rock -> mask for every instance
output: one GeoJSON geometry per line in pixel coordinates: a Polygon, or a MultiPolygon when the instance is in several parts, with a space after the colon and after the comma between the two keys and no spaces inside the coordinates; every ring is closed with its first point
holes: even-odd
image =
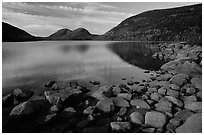
{"type": "Polygon", "coordinates": [[[60,109],[57,105],[53,105],[50,109],[51,113],[57,113],[60,109]]]}
{"type": "Polygon", "coordinates": [[[13,105],[14,103],[14,96],[11,94],[9,94],[5,96],[2,98],[2,107],[8,107],[13,105]]]}
{"type": "Polygon", "coordinates": [[[76,126],[76,127],[81,129],[87,127],[90,123],[91,122],[87,119],[83,119],[85,120],[81,120],[76,126]]]}
{"type": "Polygon", "coordinates": [[[59,114],[59,117],[62,119],[70,119],[71,118],[77,113],[75,109],[71,107],[69,107],[65,109],[59,114]]]}
{"type": "Polygon", "coordinates": [[[111,121],[110,126],[112,130],[112,131],[121,132],[126,132],[130,130],[131,129],[131,125],[130,122],[112,122],[111,121]]]}
{"type": "Polygon", "coordinates": [[[156,78],[158,81],[168,81],[172,76],[172,74],[165,74],[163,75],[162,75],[156,78]]]}
{"type": "Polygon", "coordinates": [[[194,88],[190,87],[186,89],[186,93],[187,93],[191,95],[195,93],[196,91],[194,88]]]}
{"type": "Polygon", "coordinates": [[[170,123],[175,127],[177,127],[181,125],[182,121],[181,119],[176,119],[174,118],[170,120],[169,123],[170,123]]]}
{"type": "Polygon", "coordinates": [[[46,115],[41,124],[44,124],[49,122],[54,119],[57,115],[56,113],[52,113],[54,114],[50,114],[46,115]]]}
{"type": "Polygon", "coordinates": [[[144,133],[154,133],[156,129],[154,128],[146,128],[142,130],[144,133]]]}
{"type": "Polygon", "coordinates": [[[118,113],[116,114],[119,116],[124,116],[126,114],[127,110],[127,108],[126,107],[122,107],[118,113]]]}
{"type": "Polygon", "coordinates": [[[202,112],[202,102],[185,102],[185,104],[184,108],[188,109],[195,112],[202,112]]]}
{"type": "Polygon", "coordinates": [[[202,100],[202,91],[199,91],[196,95],[199,100],[202,100]]]}
{"type": "Polygon", "coordinates": [[[159,100],[161,96],[159,93],[155,92],[151,94],[150,97],[151,99],[155,101],[159,101],[159,100]]]}
{"type": "Polygon", "coordinates": [[[99,100],[105,100],[107,98],[103,93],[103,91],[94,91],[91,93],[91,97],[95,98],[99,100]]]}
{"type": "Polygon", "coordinates": [[[112,98],[112,100],[115,106],[122,107],[130,107],[129,103],[128,102],[128,101],[121,97],[115,97],[117,98],[112,98]]]}
{"type": "Polygon", "coordinates": [[[162,113],[154,111],[150,111],[152,112],[147,112],[145,116],[145,124],[148,125],[149,125],[156,128],[163,128],[163,127],[166,123],[167,122],[167,118],[166,115],[165,115],[162,113]]]}
{"type": "Polygon", "coordinates": [[[166,95],[167,90],[163,87],[162,87],[158,89],[158,93],[162,95],[166,95]]]}
{"type": "Polygon", "coordinates": [[[133,99],[133,101],[132,99],[130,103],[132,107],[133,106],[136,106],[138,108],[143,108],[150,109],[150,107],[144,100],[140,99],[133,99]]]}
{"type": "Polygon", "coordinates": [[[83,112],[83,114],[87,115],[92,114],[95,108],[94,106],[90,106],[86,108],[83,112]]]}
{"type": "Polygon", "coordinates": [[[171,78],[170,81],[170,82],[179,86],[181,86],[185,84],[189,79],[189,76],[185,74],[177,74],[171,78]]]}
{"type": "Polygon", "coordinates": [[[106,126],[102,126],[104,127],[90,127],[84,128],[82,132],[85,133],[108,133],[108,127],[106,126]]]}
{"type": "Polygon", "coordinates": [[[166,95],[174,97],[177,97],[175,98],[179,97],[179,92],[174,90],[170,90],[172,89],[168,90],[167,91],[166,95]]]}
{"type": "Polygon", "coordinates": [[[157,104],[155,104],[156,110],[166,113],[166,112],[171,113],[172,111],[172,104],[173,103],[169,102],[170,101],[165,98],[162,98],[162,100],[161,98],[157,104]]]}
{"type": "Polygon", "coordinates": [[[149,88],[148,91],[150,93],[157,92],[157,89],[155,88],[149,88]]]}
{"type": "Polygon", "coordinates": [[[75,81],[56,81],[55,84],[54,83],[51,89],[54,90],[61,90],[67,88],[72,89],[76,89],[78,85],[79,84],[75,81]]]}
{"type": "Polygon", "coordinates": [[[185,122],[187,118],[194,114],[194,113],[189,110],[185,109],[183,110],[181,110],[176,113],[175,114],[173,119],[175,119],[182,122],[183,124],[184,120],[185,122]]]}
{"type": "Polygon", "coordinates": [[[185,97],[185,99],[183,100],[191,102],[196,102],[197,101],[197,97],[194,95],[190,96],[185,97]]]}
{"type": "Polygon", "coordinates": [[[114,96],[115,94],[117,96],[121,91],[121,89],[120,88],[116,86],[116,88],[115,86],[112,90],[114,96]]]}
{"type": "MultiPolygon", "coordinates": [[[[80,90],[76,89],[65,88],[67,89],[60,90],[56,91],[58,90],[52,91],[45,91],[44,94],[46,98],[52,105],[56,105],[60,99],[62,102],[63,102],[69,98],[71,98],[71,96],[76,96],[82,93],[80,90]]],[[[77,99],[76,97],[75,99],[77,99]]]]}
{"type": "Polygon", "coordinates": [[[34,115],[42,113],[46,113],[49,110],[50,106],[49,102],[42,97],[36,96],[33,97],[27,101],[19,104],[20,105],[15,106],[11,112],[10,115],[12,117],[17,117],[21,118],[34,115]]]}
{"type": "Polygon", "coordinates": [[[110,99],[106,99],[104,100],[100,100],[96,105],[96,107],[97,109],[106,113],[108,113],[114,110],[114,104],[112,100],[110,99]]]}
{"type": "Polygon", "coordinates": [[[191,60],[191,58],[187,57],[183,58],[182,58],[172,61],[169,62],[164,64],[161,68],[162,70],[167,71],[175,70],[177,66],[186,62],[187,61],[191,60]]]}
{"type": "Polygon", "coordinates": [[[96,85],[100,85],[100,82],[98,81],[90,81],[91,84],[96,85]]]}
{"type": "Polygon", "coordinates": [[[183,107],[183,102],[182,101],[177,99],[177,98],[170,96],[165,96],[165,98],[169,100],[171,102],[179,107],[183,107]]]}
{"type": "Polygon", "coordinates": [[[129,81],[128,83],[127,81],[127,85],[131,86],[135,83],[133,81],[129,81]]]}
{"type": "Polygon", "coordinates": [[[142,113],[137,112],[133,112],[133,113],[129,115],[129,118],[132,123],[137,124],[143,124],[144,122],[144,115],[140,114],[142,113]]]}
{"type": "Polygon", "coordinates": [[[21,103],[22,102],[26,101],[34,95],[34,92],[29,90],[17,89],[16,88],[13,92],[13,95],[16,100],[21,103]]]}
{"type": "Polygon", "coordinates": [[[179,91],[180,89],[180,87],[178,85],[174,84],[170,84],[169,87],[174,90],[179,91]]]}
{"type": "Polygon", "coordinates": [[[199,114],[195,114],[191,116],[187,119],[185,123],[176,129],[176,133],[202,133],[202,113],[197,113],[199,114]]]}
{"type": "Polygon", "coordinates": [[[191,82],[192,85],[200,91],[202,91],[202,79],[200,78],[195,78],[197,77],[193,78],[192,78],[190,82],[191,82]]]}
{"type": "Polygon", "coordinates": [[[131,100],[132,96],[132,94],[128,93],[121,93],[116,96],[123,98],[127,100],[131,100]]]}
{"type": "Polygon", "coordinates": [[[55,83],[57,81],[51,81],[47,83],[46,82],[45,87],[52,87],[55,83]]]}

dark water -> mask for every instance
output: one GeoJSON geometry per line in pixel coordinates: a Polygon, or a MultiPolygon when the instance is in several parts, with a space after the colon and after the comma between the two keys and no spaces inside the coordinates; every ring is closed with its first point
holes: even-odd
{"type": "Polygon", "coordinates": [[[93,41],[44,41],[42,42],[33,42],[3,43],[2,52],[2,81],[3,95],[6,94],[15,88],[27,88],[38,92],[42,91],[45,83],[52,80],[71,80],[76,79],[93,80],[97,80],[102,82],[102,84],[107,84],[120,83],[122,78],[126,77],[127,79],[131,79],[133,77],[135,81],[140,81],[146,78],[148,78],[149,74],[144,74],[144,70],[158,70],[163,62],[156,60],[151,57],[157,50],[157,43],[149,42],[115,42],[93,41]]]}

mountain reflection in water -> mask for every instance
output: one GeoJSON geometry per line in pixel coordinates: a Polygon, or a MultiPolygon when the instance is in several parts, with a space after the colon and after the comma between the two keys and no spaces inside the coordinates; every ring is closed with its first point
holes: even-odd
{"type": "Polygon", "coordinates": [[[157,59],[152,58],[152,55],[158,50],[157,45],[159,43],[149,42],[121,42],[117,43],[113,43],[109,44],[109,48],[122,59],[126,62],[135,66],[139,67],[143,69],[150,70],[159,70],[160,68],[165,62],[157,59]]]}

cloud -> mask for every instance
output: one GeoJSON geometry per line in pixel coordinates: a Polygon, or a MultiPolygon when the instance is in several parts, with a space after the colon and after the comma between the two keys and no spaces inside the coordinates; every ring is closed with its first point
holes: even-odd
{"type": "Polygon", "coordinates": [[[43,3],[21,3],[17,2],[13,3],[9,2],[10,3],[2,2],[2,14],[3,20],[11,23],[24,29],[32,34],[41,36],[46,36],[57,30],[57,29],[66,27],[70,29],[74,29],[78,27],[83,27],[87,28],[90,32],[100,34],[104,33],[112,27],[113,27],[119,23],[124,19],[132,15],[131,13],[127,13],[121,12],[116,11],[117,7],[100,3],[43,3]],[[42,33],[41,29],[45,29],[42,33]],[[102,29],[101,24],[103,27],[102,29]]]}

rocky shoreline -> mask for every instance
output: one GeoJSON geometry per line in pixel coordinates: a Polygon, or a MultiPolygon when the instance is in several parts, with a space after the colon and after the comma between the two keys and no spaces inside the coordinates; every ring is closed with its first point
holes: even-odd
{"type": "MultiPolygon", "coordinates": [[[[90,133],[122,132],[135,133],[202,133],[202,50],[202,46],[191,46],[185,43],[175,43],[171,44],[163,44],[159,45],[160,51],[153,55],[153,57],[170,61],[163,65],[159,71],[145,71],[146,74],[150,74],[150,79],[139,82],[132,80],[122,84],[110,86],[100,85],[100,82],[92,81],[88,84],[76,81],[52,81],[46,84],[44,93],[41,95],[35,95],[33,91],[28,90],[16,89],[11,93],[3,97],[2,102],[3,109],[4,108],[12,107],[11,111],[8,117],[10,121],[31,121],[35,122],[35,130],[31,130],[34,132],[66,132],[73,133],[77,132],[90,133]]],[[[2,132],[7,131],[4,128],[2,132]]],[[[125,80],[125,78],[120,79],[125,80]]]]}

